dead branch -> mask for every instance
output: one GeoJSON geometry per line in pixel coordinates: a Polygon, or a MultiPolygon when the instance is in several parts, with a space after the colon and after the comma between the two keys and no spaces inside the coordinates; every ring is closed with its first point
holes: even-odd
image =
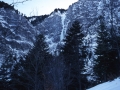
{"type": "Polygon", "coordinates": [[[17,0],[15,3],[14,0],[12,1],[14,2],[9,5],[15,6],[21,3],[22,4],[25,2],[30,1],[32,0],[27,0],[19,1],[17,0]]]}

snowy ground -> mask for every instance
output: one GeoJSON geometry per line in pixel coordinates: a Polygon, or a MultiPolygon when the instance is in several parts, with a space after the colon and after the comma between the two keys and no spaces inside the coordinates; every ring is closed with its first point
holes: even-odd
{"type": "Polygon", "coordinates": [[[105,82],[107,83],[100,84],[92,88],[86,90],[120,90],[120,78],[118,78],[110,82],[105,82]]]}

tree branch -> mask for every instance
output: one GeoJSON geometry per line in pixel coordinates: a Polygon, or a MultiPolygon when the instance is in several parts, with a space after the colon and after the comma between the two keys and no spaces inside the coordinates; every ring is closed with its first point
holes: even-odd
{"type": "Polygon", "coordinates": [[[23,4],[25,2],[30,1],[32,0],[27,0],[19,1],[17,0],[15,3],[14,0],[13,1],[13,3],[9,4],[13,6],[14,6],[21,3],[23,4]]]}

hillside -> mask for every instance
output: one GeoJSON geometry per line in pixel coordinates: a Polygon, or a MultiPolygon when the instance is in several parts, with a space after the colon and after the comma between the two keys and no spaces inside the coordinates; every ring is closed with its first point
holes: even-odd
{"type": "Polygon", "coordinates": [[[68,10],[60,9],[55,9],[52,13],[48,15],[36,16],[27,17],[22,14],[12,6],[4,2],[0,2],[0,62],[0,90],[86,90],[87,88],[91,88],[87,90],[99,90],[105,90],[103,89],[110,90],[118,90],[119,86],[120,79],[114,79],[120,76],[120,0],[78,0],[78,1],[69,6],[68,10]],[[98,84],[101,85],[94,86],[98,84]]]}

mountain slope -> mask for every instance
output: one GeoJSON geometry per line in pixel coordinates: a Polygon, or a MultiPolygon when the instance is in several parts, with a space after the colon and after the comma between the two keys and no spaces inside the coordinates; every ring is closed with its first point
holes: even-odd
{"type": "Polygon", "coordinates": [[[53,53],[55,52],[53,51],[56,51],[57,46],[61,43],[65,36],[67,31],[71,26],[72,23],[76,20],[80,21],[81,25],[83,26],[82,29],[85,34],[86,34],[87,38],[92,39],[95,37],[89,37],[88,33],[94,35],[96,31],[98,21],[97,23],[97,19],[98,17],[97,13],[97,9],[99,2],[97,1],[92,1],[88,0],[84,2],[83,0],[81,1],[79,1],[70,6],[69,7],[67,11],[64,11],[62,14],[58,9],[57,11],[52,13],[48,18],[45,18],[43,22],[36,26],[36,28],[39,32],[40,33],[44,34],[46,36],[46,40],[48,43],[50,47],[50,52],[53,53]],[[94,24],[93,26],[91,25],[94,24]]]}
{"type": "MultiPolygon", "coordinates": [[[[30,21],[25,18],[18,12],[16,12],[13,10],[8,9],[0,8],[0,41],[1,39],[0,47],[2,48],[0,52],[2,54],[1,55],[7,51],[13,51],[19,54],[27,53],[28,50],[32,47],[35,40],[35,37],[41,33],[41,34],[45,35],[46,39],[46,41],[48,44],[50,48],[49,49],[50,52],[54,54],[62,43],[67,31],[75,20],[79,21],[82,26],[82,30],[86,37],[85,38],[84,42],[86,45],[90,45],[88,47],[88,61],[92,61],[94,57],[94,50],[96,45],[96,37],[99,24],[99,17],[100,15],[104,16],[106,22],[109,27],[111,22],[109,6],[108,0],[79,0],[79,1],[69,6],[70,7],[66,10],[63,10],[57,9],[48,16],[43,17],[41,16],[39,17],[40,21],[38,20],[37,19],[35,23],[34,20],[33,20],[34,24],[34,27],[30,22],[30,21]]],[[[119,20],[119,10],[120,12],[119,3],[116,2],[120,2],[119,0],[114,0],[114,8],[115,6],[114,15],[114,25],[117,25],[117,27],[120,27],[119,20]]],[[[33,18],[32,18],[30,19],[35,19],[33,18]]]]}
{"type": "Polygon", "coordinates": [[[45,18],[41,23],[36,26],[35,26],[38,33],[40,33],[44,34],[46,38],[46,42],[48,43],[49,47],[49,52],[53,54],[61,47],[63,40],[65,37],[67,30],[71,27],[72,23],[76,20],[79,21],[82,27],[81,29],[83,33],[84,33],[86,37],[84,39],[84,43],[87,47],[87,56],[86,61],[87,63],[85,68],[87,72],[86,73],[93,77],[92,78],[90,77],[88,78],[93,79],[94,76],[92,68],[93,68],[93,64],[95,57],[96,59],[94,52],[95,54],[95,49],[97,45],[96,41],[97,39],[97,33],[100,23],[100,16],[104,16],[102,17],[106,20],[104,22],[107,28],[111,28],[113,23],[113,25],[116,31],[115,32],[115,33],[119,33],[120,21],[119,19],[120,15],[120,5],[119,0],[83,0],[79,0],[79,1],[69,6],[69,7],[66,11],[62,13],[58,10],[57,11],[52,13],[49,17],[45,18]],[[112,1],[112,6],[110,2],[110,1],[112,1]]]}
{"type": "Polygon", "coordinates": [[[15,10],[6,9],[2,8],[0,8],[0,42],[1,40],[0,45],[0,55],[3,56],[8,54],[12,52],[13,52],[17,53],[15,54],[19,56],[27,53],[29,49],[33,46],[33,42],[35,41],[35,33],[36,35],[34,27],[27,21],[28,20],[24,18],[20,13],[16,13],[15,10]]]}
{"type": "MultiPolygon", "coordinates": [[[[64,38],[66,34],[66,31],[70,28],[72,23],[76,20],[80,22],[81,23],[83,32],[86,34],[86,39],[88,39],[84,41],[87,43],[89,43],[93,46],[97,44],[95,43],[96,39],[95,39],[99,24],[99,18],[100,16],[104,16],[105,20],[105,24],[106,23],[108,27],[110,27],[111,19],[112,16],[111,15],[110,16],[111,12],[110,8],[113,8],[110,5],[109,0],[79,0],[79,1],[69,6],[69,7],[66,11],[62,12],[58,11],[60,10],[55,11],[49,16],[46,18],[40,23],[36,26],[36,30],[40,33],[44,34],[46,37],[46,38],[51,50],[49,51],[53,53],[56,49],[57,45],[59,45],[62,41],[64,38]],[[48,39],[49,37],[49,41],[48,39]]],[[[115,0],[112,2],[114,6],[113,7],[114,8],[112,12],[114,11],[113,18],[114,18],[113,21],[114,25],[120,26],[119,25],[119,6],[119,0],[115,0]]]]}

